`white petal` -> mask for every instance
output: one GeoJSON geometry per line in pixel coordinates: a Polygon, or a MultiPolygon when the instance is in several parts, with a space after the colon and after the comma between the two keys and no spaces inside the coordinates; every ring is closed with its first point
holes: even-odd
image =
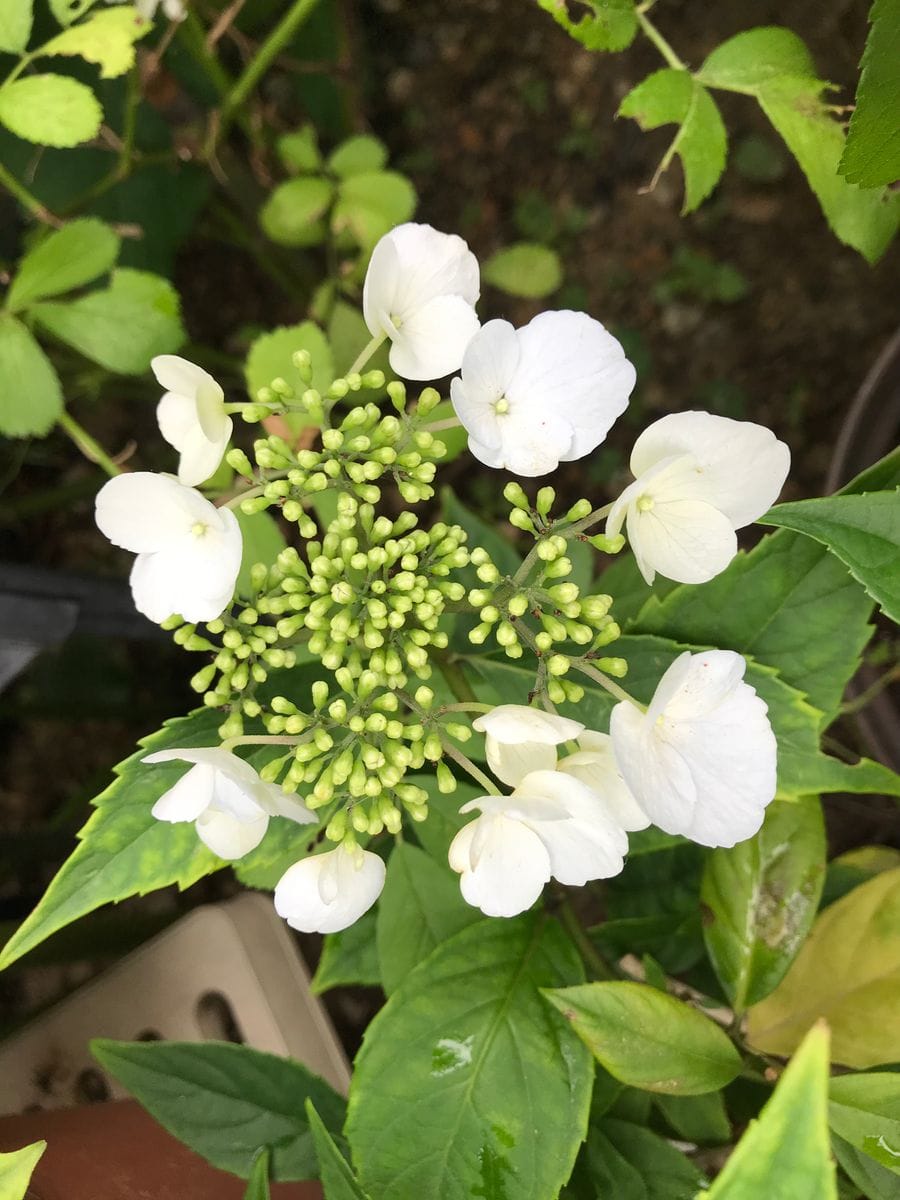
{"type": "Polygon", "coordinates": [[[746,672],[746,660],[736,652],[725,650],[712,650],[696,653],[685,651],[672,662],[657,686],[648,711],[648,718],[653,721],[663,714],[670,720],[692,720],[715,713],[732,694],[746,672]]]}
{"type": "Polygon", "coordinates": [[[225,416],[220,435],[217,440],[209,440],[198,424],[180,446],[181,454],[178,470],[179,481],[187,485],[201,484],[215,473],[223,458],[233,427],[232,419],[225,416]]]}
{"type": "Polygon", "coordinates": [[[527,705],[504,704],[496,706],[486,713],[480,715],[471,723],[476,731],[490,734],[494,739],[510,744],[519,744],[527,742],[538,742],[549,745],[556,745],[578,737],[584,730],[584,725],[574,720],[527,705]]]}
{"type": "Polygon", "coordinates": [[[501,438],[501,446],[497,453],[498,467],[523,477],[532,478],[552,473],[569,455],[573,441],[574,432],[571,424],[562,413],[546,405],[526,405],[525,401],[510,399],[510,410],[499,418],[498,428],[501,438]]]}
{"type": "Polygon", "coordinates": [[[717,509],[702,501],[684,499],[663,500],[655,499],[651,509],[643,511],[634,503],[627,510],[627,536],[642,574],[648,583],[652,583],[656,573],[678,582],[695,584],[708,581],[725,569],[737,552],[737,539],[731,522],[717,509]]]}
{"type": "Polygon", "coordinates": [[[395,318],[405,323],[422,306],[439,296],[458,296],[472,308],[479,297],[479,270],[477,260],[459,236],[442,233],[425,224],[407,223],[397,227],[380,239],[372,253],[363,288],[363,311],[368,328],[373,335],[388,331],[395,318]]]}
{"type": "Polygon", "coordinates": [[[459,295],[445,295],[436,297],[411,312],[397,328],[389,355],[390,365],[398,375],[415,380],[437,379],[458,370],[462,362],[466,348],[479,327],[478,317],[470,304],[459,295]]]}
{"type": "Polygon", "coordinates": [[[630,702],[621,702],[612,709],[610,728],[617,765],[628,787],[652,823],[668,833],[681,833],[691,824],[697,796],[696,787],[688,765],[675,748],[655,737],[653,726],[646,715],[630,702]]]}
{"type": "Polygon", "coordinates": [[[239,763],[252,772],[252,768],[230,752],[219,747],[208,747],[170,748],[154,752],[145,756],[141,761],[147,763],[154,764],[172,761],[182,761],[195,764],[201,764],[211,767],[216,770],[230,770],[232,763],[239,763]]]}
{"type": "Polygon", "coordinates": [[[542,313],[519,331],[521,356],[518,369],[509,390],[511,407],[521,398],[538,398],[544,412],[554,412],[565,420],[572,432],[570,444],[562,456],[564,462],[583,457],[602,442],[615,420],[625,411],[636,377],[634,367],[626,358],[620,344],[600,323],[586,314],[566,310],[542,313]]]}
{"type": "Polygon", "coordinates": [[[494,319],[481,328],[469,342],[462,360],[461,377],[451,381],[451,401],[458,417],[472,439],[489,453],[498,450],[501,444],[500,419],[494,407],[504,396],[515,373],[520,357],[519,342],[514,327],[508,322],[494,319]]]}
{"type": "Polygon", "coordinates": [[[556,769],[573,776],[596,793],[602,802],[604,811],[626,831],[641,830],[649,825],[649,819],[640,807],[621,775],[616,762],[610,736],[601,732],[586,731],[578,739],[579,751],[562,759],[556,769]]]}
{"type": "Polygon", "coordinates": [[[320,818],[296,797],[285,792],[280,786],[273,784],[268,784],[260,780],[255,795],[257,802],[271,815],[277,815],[291,820],[299,824],[316,824],[320,818]]]}
{"type": "MultiPolygon", "coordinates": [[[[175,785],[162,795],[153,806],[151,813],[156,819],[172,823],[196,820],[207,808],[212,800],[215,776],[215,770],[207,765],[195,765],[181,776],[175,785]]],[[[164,761],[157,757],[153,761],[164,761]]],[[[151,757],[142,761],[151,761],[151,757]]]]}
{"type": "Polygon", "coordinates": [[[365,850],[354,854],[339,845],[335,850],[306,858],[291,866],[276,886],[274,900],[276,910],[293,927],[304,932],[333,933],[350,926],[373,905],[382,891],[385,875],[384,862],[376,855],[365,850]],[[334,899],[329,903],[323,900],[319,882],[324,872],[338,881],[334,899]]]}
{"type": "Polygon", "coordinates": [[[507,785],[514,787],[529,773],[539,770],[553,770],[556,764],[556,751],[553,745],[537,742],[511,744],[499,742],[488,733],[486,740],[486,753],[488,765],[495,776],[507,785]]]}
{"type": "Polygon", "coordinates": [[[466,901],[489,916],[511,917],[527,910],[539,897],[544,885],[550,879],[550,862],[548,853],[539,837],[519,822],[499,814],[488,814],[462,828],[451,843],[449,860],[452,867],[461,873],[461,892],[466,901]]]}
{"type": "Polygon", "coordinates": [[[114,544],[136,553],[153,552],[171,545],[186,534],[197,520],[204,520],[212,506],[198,493],[169,476],[147,472],[133,472],[119,475],[107,482],[96,497],[96,522],[102,533],[114,544]]]}
{"type": "Polygon", "coordinates": [[[194,398],[174,392],[166,392],[162,397],[157,407],[156,417],[161,434],[172,447],[181,452],[193,433],[199,426],[194,398]]]}
{"type": "Polygon", "coordinates": [[[736,420],[703,412],[686,412],[668,415],[651,425],[637,439],[631,457],[631,469],[639,477],[664,458],[689,453],[697,459],[702,476],[702,490],[694,491],[695,498],[704,499],[726,515],[736,530],[762,515],[776,500],[786,479],[790,464],[790,451],[768,428],[754,423],[736,420]]]}
{"type": "Polygon", "coordinates": [[[231,813],[213,809],[208,809],[198,817],[195,828],[199,837],[210,850],[219,857],[229,861],[241,858],[259,845],[266,833],[269,818],[265,813],[246,821],[240,819],[231,813]]]}
{"type": "Polygon", "coordinates": [[[194,399],[198,390],[207,381],[216,382],[202,368],[177,355],[158,355],[151,360],[151,368],[157,381],[164,390],[194,399]]]}

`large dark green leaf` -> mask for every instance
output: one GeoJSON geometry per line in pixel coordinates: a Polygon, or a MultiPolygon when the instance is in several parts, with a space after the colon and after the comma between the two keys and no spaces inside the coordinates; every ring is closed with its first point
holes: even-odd
{"type": "Polygon", "coordinates": [[[93,1055],[167,1130],[215,1166],[248,1179],[259,1150],[269,1148],[271,1177],[282,1180],[315,1178],[318,1172],[313,1140],[303,1103],[309,1097],[331,1130],[340,1130],[345,1104],[329,1085],[297,1062],[232,1043],[122,1042],[100,1039],[91,1043],[93,1055]]]}
{"type": "Polygon", "coordinates": [[[838,168],[849,182],[868,187],[893,184],[900,176],[900,88],[897,81],[897,64],[900,59],[900,2],[896,0],[874,0],[869,17],[871,25],[862,62],[862,72],[857,91],[855,107],[850,120],[846,145],[838,168]]]}
{"type": "Polygon", "coordinates": [[[348,928],[337,933],[326,935],[320,960],[311,984],[314,993],[320,994],[334,987],[351,985],[380,986],[381,980],[376,939],[377,908],[372,908],[348,928]]]}
{"type": "Polygon", "coordinates": [[[166,723],[163,729],[141,741],[139,750],[116,768],[117,779],[93,802],[96,810],[79,835],[80,843],[52,881],[39,904],[0,953],[0,969],[10,964],[62,927],[104,904],[143,894],[174,883],[183,889],[223,865],[198,839],[192,823],[172,824],[156,820],[151,814],[153,804],[184,772],[184,763],[142,764],[145,754],[168,748],[205,746],[218,744],[217,728],[222,718],[217,712],[205,709],[166,723]]]}
{"type": "Polygon", "coordinates": [[[739,1073],[742,1063],[736,1049],[721,1028],[703,1014],[674,997],[645,984],[619,980],[544,991],[546,997],[567,1020],[607,1071],[624,1083],[647,1091],[692,1096],[721,1089],[739,1073]]]}
{"type": "Polygon", "coordinates": [[[382,985],[390,996],[407,976],[438,945],[467,926],[481,919],[481,914],[462,899],[458,876],[445,865],[439,864],[423,850],[401,841],[395,847],[389,860],[385,884],[378,906],[377,947],[382,985]]]}
{"type": "Polygon", "coordinates": [[[700,897],[707,909],[703,926],[706,943],[714,968],[735,1010],[741,1012],[770,993],[783,978],[813,923],[825,875],[825,832],[819,799],[810,797],[793,802],[777,801],[769,806],[762,829],[754,836],[729,849],[714,849],[708,856],[700,897]]]}
{"type": "Polygon", "coordinates": [[[368,1029],[356,1066],[351,1089],[347,1132],[362,1186],[379,1200],[437,1197],[448,1200],[503,1196],[507,1200],[541,1200],[556,1195],[569,1174],[587,1125],[592,1071],[591,1057],[562,1020],[540,998],[538,988],[575,983],[581,976],[580,960],[556,924],[541,916],[525,916],[509,921],[481,921],[441,945],[398,989],[368,1029]]]}

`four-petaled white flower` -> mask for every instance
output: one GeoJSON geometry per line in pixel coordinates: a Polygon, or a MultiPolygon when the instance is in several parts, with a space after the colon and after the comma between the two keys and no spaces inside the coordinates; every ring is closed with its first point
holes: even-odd
{"type": "Polygon", "coordinates": [[[153,764],[182,760],[193,765],[152,807],[152,816],[169,823],[194,822],[198,837],[219,857],[228,860],[238,859],[256,847],[265,836],[270,816],[283,816],[302,824],[315,823],[317,818],[301,802],[289,796],[278,786],[264,782],[248,763],[220,747],[157,750],[141,761],[153,764]]]}
{"type": "Polygon", "coordinates": [[[628,841],[625,831],[607,815],[601,799],[579,780],[554,770],[537,770],[525,776],[510,796],[485,796],[468,801],[459,811],[480,810],[482,815],[458,831],[449,848],[449,865],[461,875],[461,891],[466,901],[490,916],[512,917],[526,910],[538,899],[545,883],[552,877],[565,884],[579,887],[588,881],[617,875],[623,868],[628,841]]]}
{"type": "Polygon", "coordinates": [[[151,366],[158,382],[166,391],[157,407],[157,419],[162,436],[180,453],[178,480],[189,487],[202,483],[214,473],[220,464],[232,432],[233,422],[224,410],[224,393],[218,383],[203,369],[178,356],[162,355],[152,359],[151,366]]]}
{"type": "Polygon", "coordinates": [[[357,847],[349,849],[342,844],[332,850],[305,858],[291,866],[277,884],[274,895],[275,910],[294,928],[304,932],[333,933],[349,927],[375,903],[383,888],[385,876],[384,861],[377,855],[357,847]]]}
{"type": "Polygon", "coordinates": [[[646,714],[630,701],[616,704],[611,717],[611,732],[616,760],[627,784],[650,820],[668,834],[681,834],[702,845],[729,847],[754,835],[762,824],[765,808],[775,796],[777,747],[764,702],[743,679],[747,662],[732,651],[714,650],[697,653],[685,652],[673,661],[660,681],[646,714]]]}
{"type": "Polygon", "coordinates": [[[556,746],[568,740],[574,739],[585,730],[580,722],[529,706],[510,704],[495,707],[473,721],[473,729],[485,734],[487,763],[496,777],[513,788],[529,773],[540,770],[553,770],[556,765],[556,746]]]}
{"type": "Polygon", "coordinates": [[[375,246],[364,282],[363,307],[365,321],[374,338],[384,334],[391,340],[390,365],[397,374],[411,380],[437,379],[459,369],[465,349],[480,326],[474,307],[480,292],[479,264],[462,237],[442,233],[427,225],[406,222],[383,236],[375,246]]]}
{"type": "Polygon", "coordinates": [[[138,554],[129,577],[136,608],[157,623],[177,613],[187,621],[203,621],[217,618],[231,601],[241,561],[242,542],[239,524],[230,509],[215,507],[198,492],[179,483],[174,477],[145,472],[118,475],[106,483],[96,497],[96,522],[102,533],[114,544],[138,554]]]}
{"type": "MultiPolygon", "coordinates": [[[[135,8],[139,16],[145,20],[151,20],[155,17],[157,10],[161,6],[166,17],[171,21],[181,22],[187,17],[187,6],[184,0],[135,0],[135,8]]],[[[107,0],[108,3],[115,0],[107,0]]]]}
{"type": "Polygon", "coordinates": [[[614,421],[624,412],[637,377],[620,344],[600,323],[582,312],[557,311],[542,313],[520,330],[503,320],[489,321],[473,338],[462,361],[462,377],[451,382],[451,399],[456,414],[469,435],[469,451],[485,465],[532,477],[547,474],[561,463],[579,459],[596,448],[605,438],[614,421]]]}
{"type": "Polygon", "coordinates": [[[607,535],[617,535],[625,523],[628,539],[644,579],[651,585],[656,573],[681,583],[703,583],[723,570],[737,552],[736,531],[759,517],[774,503],[785,481],[790,463],[789,448],[764,426],[697,411],[666,415],[638,436],[629,462],[636,479],[614,502],[606,524],[607,535]]]}

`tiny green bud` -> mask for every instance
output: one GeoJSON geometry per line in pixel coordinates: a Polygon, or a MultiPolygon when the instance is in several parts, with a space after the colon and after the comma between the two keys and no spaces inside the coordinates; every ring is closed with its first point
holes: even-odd
{"type": "Polygon", "coordinates": [[[549,512],[555,500],[556,496],[555,490],[552,487],[546,486],[539,489],[536,499],[536,510],[542,516],[546,516],[549,512]]]}

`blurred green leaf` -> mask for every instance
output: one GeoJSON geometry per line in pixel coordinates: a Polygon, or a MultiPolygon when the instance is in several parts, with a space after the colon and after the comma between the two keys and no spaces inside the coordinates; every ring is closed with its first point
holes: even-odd
{"type": "Polygon", "coordinates": [[[621,103],[618,114],[634,118],[642,129],[651,130],[667,124],[677,124],[679,128],[656,173],[655,179],[668,167],[676,152],[682,161],[685,182],[685,196],[682,212],[686,214],[694,210],[712,191],[724,170],[727,151],[727,135],[717,107],[705,87],[685,70],[665,68],[652,74],[635,87],[621,103]]]}
{"type": "Polygon", "coordinates": [[[0,52],[19,55],[25,51],[31,32],[33,15],[32,8],[33,0],[5,0],[0,7],[0,52]]]}
{"type": "Polygon", "coordinates": [[[830,1156],[827,1119],[828,1075],[828,1028],[821,1024],[811,1030],[789,1065],[757,1121],[751,1124],[708,1192],[702,1193],[702,1200],[794,1200],[837,1200],[834,1166],[830,1156]]]}
{"type": "Polygon", "coordinates": [[[379,172],[384,166],[388,159],[387,149],[381,141],[369,135],[357,135],[344,141],[332,152],[327,161],[328,168],[335,174],[343,178],[367,172],[379,172]]]}
{"type": "MultiPolygon", "coordinates": [[[[359,310],[339,298],[334,305],[327,326],[328,338],[333,351],[335,369],[339,373],[347,371],[362,350],[371,339],[371,335],[359,310]]],[[[392,377],[388,360],[389,346],[385,343],[369,361],[366,366],[366,370],[381,369],[388,379],[392,377]]]]}
{"type": "Polygon", "coordinates": [[[38,1141],[20,1149],[6,1153],[0,1153],[0,1200],[24,1200],[29,1192],[29,1183],[35,1167],[46,1149],[47,1141],[38,1141]]]}
{"type": "Polygon", "coordinates": [[[664,274],[654,286],[654,297],[659,303],[668,304],[682,295],[706,303],[719,303],[728,304],[738,302],[748,294],[749,286],[745,277],[731,263],[717,262],[704,255],[695,252],[685,245],[680,245],[675,248],[671,261],[664,274]]]}
{"type": "Polygon", "coordinates": [[[296,131],[279,137],[276,144],[277,153],[288,172],[292,174],[317,173],[324,164],[319,150],[317,132],[314,125],[308,124],[296,131]]]}
{"type": "Polygon", "coordinates": [[[7,296],[7,309],[15,311],[46,297],[61,294],[82,286],[111,269],[119,252],[120,240],[110,227],[95,218],[82,218],[50,233],[22,259],[7,296]]]}
{"type": "Polygon", "coordinates": [[[87,21],[69,27],[41,47],[41,56],[79,56],[99,66],[101,79],[113,78],[127,72],[135,62],[135,42],[148,34],[152,28],[152,22],[137,19],[134,9],[128,4],[94,13],[87,21]]]}
{"type": "Polygon", "coordinates": [[[895,1175],[900,1175],[900,1074],[886,1072],[867,1074],[849,1074],[835,1077],[829,1082],[829,1123],[832,1131],[895,1175]]]}
{"type": "Polygon", "coordinates": [[[316,1111],[311,1099],[307,1099],[305,1106],[306,1115],[314,1141],[324,1196],[324,1200],[368,1200],[349,1165],[341,1153],[336,1143],[316,1111]]]}
{"type": "Polygon", "coordinates": [[[900,1043],[900,1006],[896,1003],[900,978],[900,867],[877,875],[822,911],[786,977],[772,994],[749,1010],[747,1036],[750,1044],[770,1054],[789,1055],[816,1021],[824,1017],[831,1027],[833,1061],[858,1069],[897,1061],[897,1048],[900,1043]]]}
{"type": "Polygon", "coordinates": [[[33,305],[31,311],[41,327],[89,358],[113,372],[138,375],[148,371],[153,356],[176,352],[185,340],[185,332],[181,323],[179,297],[172,285],[160,276],[127,268],[119,268],[113,274],[107,288],[95,291],[69,302],[44,302],[33,305]]]}
{"type": "Polygon", "coordinates": [[[814,920],[824,880],[825,868],[825,833],[820,801],[815,797],[804,797],[794,802],[776,801],[768,807],[762,829],[754,836],[728,849],[714,849],[708,854],[700,898],[706,909],[703,930],[710,959],[733,1007],[740,1013],[772,992],[788,970],[814,920]]]}
{"type": "Polygon", "coordinates": [[[49,0],[50,9],[57,21],[63,26],[67,26],[76,20],[92,7],[99,0],[49,0]]]}
{"type": "Polygon", "coordinates": [[[576,8],[578,19],[574,21],[564,0],[538,0],[538,4],[576,40],[590,50],[605,51],[619,51],[629,47],[637,32],[638,22],[634,0],[583,0],[576,8]]]}
{"type": "Polygon", "coordinates": [[[250,579],[251,568],[256,564],[272,565],[280,552],[286,547],[286,541],[281,529],[275,519],[266,511],[250,514],[244,514],[239,507],[233,510],[240,527],[242,542],[242,555],[240,569],[236,583],[236,592],[238,596],[248,597],[252,595],[250,579]]]}
{"type": "Polygon", "coordinates": [[[711,1092],[696,1096],[656,1095],[653,1103],[679,1138],[699,1144],[725,1144],[731,1140],[731,1126],[721,1092],[711,1092]]]}
{"type": "Polygon", "coordinates": [[[348,229],[362,248],[368,250],[393,227],[409,220],[415,211],[417,200],[414,188],[406,177],[392,171],[368,171],[352,175],[342,180],[338,190],[338,198],[331,216],[332,229],[337,234],[348,229]]]}
{"type": "Polygon", "coordinates": [[[102,110],[92,91],[82,83],[68,77],[48,73],[22,77],[0,87],[0,122],[16,135],[30,142],[52,147],[73,147],[96,136],[102,120],[102,110]]]}
{"type": "MultiPolygon", "coordinates": [[[[846,1141],[832,1131],[831,1143],[833,1152],[841,1168],[864,1196],[872,1200],[897,1200],[897,1181],[896,1174],[881,1166],[872,1158],[846,1141]]],[[[857,1193],[853,1192],[853,1200],[857,1200],[857,1193]]]]}
{"type": "Polygon", "coordinates": [[[897,65],[900,60],[900,0],[874,0],[869,16],[870,28],[861,66],[862,70],[839,171],[851,183],[872,187],[892,184],[900,178],[900,89],[897,78],[897,65]]]}
{"type": "Polygon", "coordinates": [[[270,1154],[268,1149],[264,1148],[258,1152],[253,1162],[248,1180],[248,1185],[244,1195],[244,1200],[270,1200],[269,1175],[269,1166],[270,1154]]]}
{"type": "Polygon", "coordinates": [[[586,984],[568,988],[545,990],[543,994],[567,1020],[605,1069],[621,1082],[647,1091],[683,1095],[696,1095],[721,1089],[741,1071],[740,1057],[723,1030],[700,1012],[674,997],[640,983],[616,981],[586,984]]]}
{"type": "Polygon", "coordinates": [[[91,1042],[91,1051],[100,1064],[121,1083],[166,1130],[218,1168],[247,1179],[261,1147],[269,1149],[272,1177],[277,1180],[299,1180],[317,1177],[317,1163],[312,1136],[302,1103],[310,1097],[334,1131],[341,1129],[345,1103],[329,1085],[298,1062],[236,1044],[221,1042],[121,1042],[98,1038],[91,1042]]]}
{"type": "Polygon", "coordinates": [[[891,847],[876,845],[859,846],[834,858],[828,863],[825,883],[821,900],[821,907],[826,907],[875,875],[884,871],[900,867],[900,850],[891,847]]]}
{"type": "Polygon", "coordinates": [[[523,242],[505,248],[495,253],[482,265],[482,277],[484,281],[511,295],[529,298],[543,298],[557,290],[562,282],[562,265],[556,252],[543,245],[523,242]]]}
{"type": "Polygon", "coordinates": [[[55,370],[27,328],[17,318],[0,312],[0,433],[9,437],[44,436],[49,432],[63,408],[62,388],[55,370]]]}
{"type": "Polygon", "coordinates": [[[324,216],[331,204],[334,196],[334,185],[323,177],[309,175],[291,179],[277,186],[267,199],[260,211],[259,218],[262,229],[271,240],[283,245],[298,247],[316,245],[323,240],[325,233],[324,216]]]}

